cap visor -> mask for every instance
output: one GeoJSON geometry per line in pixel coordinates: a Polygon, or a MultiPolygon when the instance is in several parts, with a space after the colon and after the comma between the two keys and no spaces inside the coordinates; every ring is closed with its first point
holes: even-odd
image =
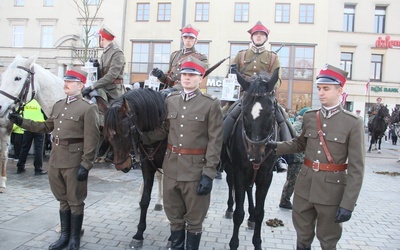
{"type": "Polygon", "coordinates": [[[193,34],[191,33],[184,33],[183,32],[182,37],[185,36],[189,36],[195,38],[197,37],[193,34]]]}
{"type": "Polygon", "coordinates": [[[62,79],[65,81],[70,81],[81,82],[81,79],[78,78],[73,76],[66,76],[62,79]]]}

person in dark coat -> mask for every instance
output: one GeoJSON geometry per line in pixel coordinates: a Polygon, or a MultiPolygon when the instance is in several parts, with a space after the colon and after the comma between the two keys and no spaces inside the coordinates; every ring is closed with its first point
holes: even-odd
{"type": "Polygon", "coordinates": [[[222,113],[220,103],[218,99],[200,91],[199,86],[205,72],[206,66],[202,61],[190,56],[182,64],[181,77],[182,91],[175,91],[166,98],[168,113],[165,123],[157,129],[143,134],[143,141],[148,144],[168,138],[168,146],[163,164],[164,175],[163,186],[163,198],[165,211],[170,223],[172,249],[184,249],[186,237],[186,250],[198,249],[203,229],[203,223],[210,204],[210,193],[212,189],[212,184],[217,172],[216,168],[219,163],[222,145],[222,113]]]}
{"type": "Polygon", "coordinates": [[[304,163],[301,167],[295,186],[292,217],[297,236],[297,250],[310,250],[312,242],[316,234],[322,249],[335,249],[342,234],[342,223],[349,220],[356,205],[363,181],[365,165],[364,131],[362,118],[344,109],[341,103],[341,97],[346,80],[347,72],[327,64],[320,72],[316,81],[319,97],[322,107],[318,109],[310,110],[304,114],[302,132],[298,138],[289,141],[279,142],[269,142],[266,147],[275,149],[277,155],[300,152],[305,151],[304,163]]]}
{"type": "Polygon", "coordinates": [[[90,101],[83,98],[81,92],[86,81],[87,73],[77,68],[67,70],[64,80],[64,92],[68,97],[55,103],[50,116],[45,122],[37,122],[22,118],[18,113],[10,113],[9,117],[10,121],[27,130],[38,133],[52,133],[53,140],[49,163],[48,175],[50,186],[54,196],[59,202],[60,206],[59,210],[61,229],[61,235],[59,239],[48,247],[51,250],[62,249],[66,247],[70,250],[80,248],[80,237],[84,213],[84,201],[87,196],[87,180],[89,171],[93,166],[94,159],[97,145],[99,142],[99,124],[98,109],[96,105],[90,101]]]}

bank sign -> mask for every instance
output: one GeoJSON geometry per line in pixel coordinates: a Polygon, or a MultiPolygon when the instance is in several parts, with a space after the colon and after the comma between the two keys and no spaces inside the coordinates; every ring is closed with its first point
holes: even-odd
{"type": "Polygon", "coordinates": [[[376,92],[377,93],[381,92],[392,93],[399,93],[399,88],[392,88],[386,87],[376,86],[372,86],[371,89],[372,92],[376,92]]]}

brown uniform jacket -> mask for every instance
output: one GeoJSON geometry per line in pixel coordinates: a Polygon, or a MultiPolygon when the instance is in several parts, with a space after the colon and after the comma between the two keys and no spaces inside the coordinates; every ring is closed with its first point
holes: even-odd
{"type": "MultiPolygon", "coordinates": [[[[239,51],[234,60],[230,63],[238,65],[238,71],[243,75],[250,77],[261,72],[266,72],[272,74],[276,68],[280,67],[280,61],[278,56],[275,52],[264,50],[261,52],[256,52],[251,48],[239,51]]],[[[276,88],[279,88],[280,84],[280,80],[276,83],[276,88]]],[[[279,72],[279,79],[281,79],[281,69],[279,72]]]]}
{"type": "Polygon", "coordinates": [[[216,174],[216,168],[220,160],[220,156],[222,145],[222,126],[223,124],[222,113],[219,100],[201,92],[198,88],[195,92],[196,96],[187,101],[184,101],[182,95],[177,91],[168,96],[166,100],[168,111],[168,115],[164,125],[153,131],[146,133],[144,140],[152,142],[162,140],[168,136],[168,144],[187,149],[206,149],[205,155],[181,155],[174,153],[167,149],[163,165],[164,174],[178,181],[199,181],[203,173],[213,180],[216,174]]]}
{"type": "MultiPolygon", "coordinates": [[[[354,114],[345,110],[339,105],[338,112],[329,118],[325,118],[321,113],[321,124],[327,146],[335,163],[339,164],[348,162],[348,167],[347,171],[336,172],[320,171],[316,172],[303,164],[296,182],[295,193],[310,202],[325,205],[338,205],[348,210],[353,211],[360,192],[363,181],[365,162],[364,128],[362,119],[354,114]]],[[[303,128],[302,132],[298,138],[293,140],[279,143],[276,151],[277,155],[300,152],[305,150],[305,158],[312,161],[319,160],[320,163],[328,163],[327,157],[319,139],[316,118],[316,109],[305,113],[303,119],[303,128]]]]}
{"type": "Polygon", "coordinates": [[[51,133],[53,138],[65,139],[80,138],[84,139],[84,142],[73,143],[68,145],[64,145],[53,143],[49,163],[55,168],[72,168],[81,165],[89,170],[92,168],[96,150],[100,138],[98,110],[97,105],[83,98],[80,94],[75,101],[67,104],[66,99],[61,100],[56,103],[49,118],[43,122],[35,122],[31,120],[24,119],[21,127],[33,132],[42,133],[51,133]]]}
{"type": "Polygon", "coordinates": [[[190,49],[191,50],[185,52],[185,54],[183,49],[175,51],[170,55],[169,68],[168,72],[162,76],[161,76],[159,80],[163,83],[170,85],[169,81],[173,83],[177,81],[180,81],[180,77],[181,65],[188,56],[192,56],[207,64],[208,60],[206,56],[197,52],[194,46],[190,49]]]}
{"type": "Polygon", "coordinates": [[[123,84],[123,78],[125,62],[125,59],[123,51],[117,47],[114,43],[110,43],[104,50],[100,60],[100,73],[101,75],[97,82],[92,85],[96,89],[103,88],[110,97],[115,100],[125,92],[123,84]]]}

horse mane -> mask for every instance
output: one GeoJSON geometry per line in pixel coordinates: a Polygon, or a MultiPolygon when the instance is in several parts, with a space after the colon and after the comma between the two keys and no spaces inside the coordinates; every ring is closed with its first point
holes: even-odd
{"type": "Polygon", "coordinates": [[[253,75],[250,79],[250,83],[251,83],[247,91],[250,94],[259,94],[268,92],[272,92],[274,88],[274,84],[266,84],[270,79],[272,74],[270,74],[266,72],[260,72],[259,74],[255,75],[253,75]]]}

